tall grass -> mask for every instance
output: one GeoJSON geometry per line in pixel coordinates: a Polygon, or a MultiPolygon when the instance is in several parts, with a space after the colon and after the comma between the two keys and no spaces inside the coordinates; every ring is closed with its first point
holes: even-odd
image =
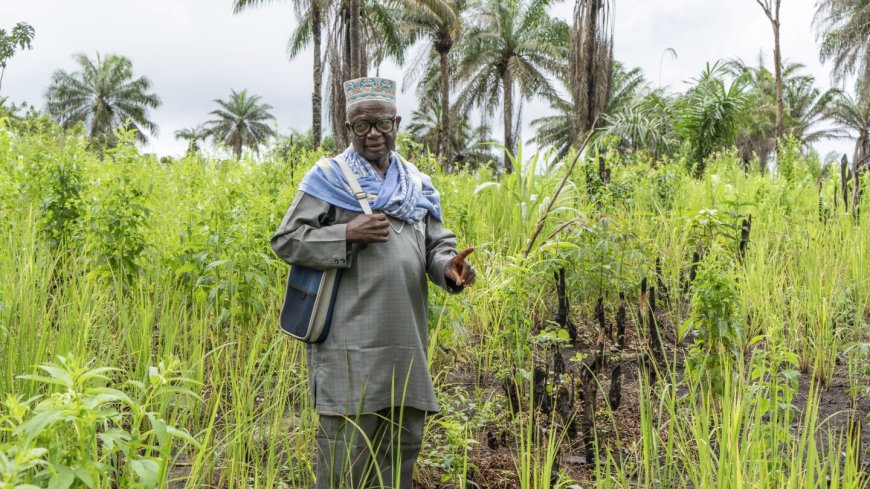
{"type": "MultiPolygon", "coordinates": [[[[679,163],[630,161],[613,152],[604,155],[613,175],[608,186],[595,186],[597,162],[589,161],[572,176],[529,259],[520,256],[563,168],[546,168],[543,157],[519,155],[523,171],[497,178],[486,170],[434,176],[444,202],[446,224],[458,233],[460,244],[479,246],[472,258],[479,274],[477,285],[460,296],[431,291],[429,362],[444,411],[427,422],[427,466],[460,487],[469,487],[486,432],[504,426],[515,465],[509,468],[518,487],[550,488],[552,465],[572,449],[554,419],[550,431],[541,431],[542,416],[521,415],[509,421],[498,380],[547,356],[531,339],[553,316],[553,271],[566,267],[574,321],[584,337],[595,337],[592,310],[600,293],[607,297],[608,315],[620,291],[630,305],[638,303],[640,278],[652,276],[654,259],[660,256],[669,297],[659,299],[670,320],[662,337],[671,337],[689,316],[692,290],[681,292],[681,276],[687,275],[693,251],[721,249],[736,287],[744,339],[740,356],[728,360],[724,386],[719,395],[678,368],[687,345],[679,345],[658,381],[651,383],[637,370],[636,419],[624,419],[624,406],[611,414],[605,402],[595,407],[596,419],[616,427],[636,426],[638,437],[600,438],[597,460],[585,469],[563,471],[556,485],[615,487],[866,487],[853,433],[829,429],[832,422],[819,416],[820,402],[844,368],[846,346],[868,342],[870,226],[830,207],[827,220],[819,220],[815,182],[796,166],[790,178],[742,174],[733,153],[714,156],[701,180],[688,176],[679,163]],[[750,245],[743,261],[738,260],[732,226],[739,215],[752,214],[750,245]],[[795,409],[797,380],[812,387],[802,410],[795,409]],[[460,394],[454,383],[468,371],[473,380],[459,384],[486,395],[460,394]]],[[[172,437],[172,450],[151,452],[163,464],[155,485],[175,487],[312,487],[316,415],[311,408],[302,346],[274,332],[286,268],[271,255],[267,242],[293,198],[300,175],[290,167],[318,156],[300,149],[289,161],[271,157],[261,162],[211,161],[192,156],[165,165],[125,144],[102,160],[85,150],[85,140],[53,133],[16,134],[4,129],[0,135],[0,392],[6,399],[46,398],[64,388],[32,380],[39,367],[70,356],[119,370],[94,384],[135,392],[125,379],[147,379],[155,366],[175,364],[196,395],[159,394],[147,404],[166,424],[193,437],[172,437]],[[76,168],[80,182],[56,184],[57,167],[76,168]],[[50,229],[63,229],[63,247],[51,247],[50,229]],[[46,202],[68,202],[64,221],[46,202]]],[[[18,445],[8,403],[0,408],[0,455],[9,459],[18,445]]],[[[851,388],[868,382],[863,370],[855,367],[851,388]]],[[[128,472],[126,481],[147,486],[150,479],[128,472]]],[[[632,333],[632,348],[643,354],[642,334],[632,333]]],[[[826,181],[824,202],[832,202],[832,181],[826,181]]],[[[10,482],[0,463],[0,488],[10,482]]]]}

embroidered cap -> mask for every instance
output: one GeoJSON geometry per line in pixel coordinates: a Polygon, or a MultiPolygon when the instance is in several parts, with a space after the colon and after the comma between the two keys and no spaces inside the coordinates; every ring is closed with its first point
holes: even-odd
{"type": "Polygon", "coordinates": [[[396,83],[392,80],[382,78],[364,77],[343,82],[346,101],[346,106],[350,106],[356,103],[368,100],[376,100],[385,101],[394,104],[396,103],[396,83]]]}

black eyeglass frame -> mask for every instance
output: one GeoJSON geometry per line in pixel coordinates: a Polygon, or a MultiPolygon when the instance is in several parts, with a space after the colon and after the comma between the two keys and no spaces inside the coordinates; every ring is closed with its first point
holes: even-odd
{"type": "Polygon", "coordinates": [[[348,120],[345,125],[357,136],[361,137],[367,135],[373,127],[381,134],[387,134],[393,131],[395,127],[396,117],[388,118],[374,120],[360,120],[352,123],[348,120]],[[381,129],[378,124],[384,121],[390,121],[390,128],[386,130],[381,129]],[[366,126],[365,130],[361,132],[357,131],[356,126],[364,123],[366,126]]]}

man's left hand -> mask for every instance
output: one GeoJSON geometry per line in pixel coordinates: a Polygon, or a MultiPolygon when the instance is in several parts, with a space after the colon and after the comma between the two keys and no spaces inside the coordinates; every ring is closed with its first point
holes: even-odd
{"type": "Polygon", "coordinates": [[[471,265],[465,258],[474,251],[474,247],[468,247],[455,256],[445,267],[444,271],[445,277],[453,281],[458,287],[473,286],[475,279],[475,272],[471,265]]]}

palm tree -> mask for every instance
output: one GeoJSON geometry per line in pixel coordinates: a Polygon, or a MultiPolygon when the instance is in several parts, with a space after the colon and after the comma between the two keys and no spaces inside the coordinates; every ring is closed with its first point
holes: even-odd
{"type": "Polygon", "coordinates": [[[273,106],[263,103],[259,103],[261,97],[256,95],[248,95],[247,90],[239,92],[232,90],[228,100],[214,99],[220,108],[209,113],[218,117],[206,123],[208,127],[208,134],[214,137],[216,141],[232,149],[236,159],[240,159],[243,149],[247,147],[258,154],[260,145],[264,144],[268,138],[276,135],[275,130],[263,121],[275,120],[274,116],[269,112],[273,106]]]}
{"type": "Polygon", "coordinates": [[[568,50],[569,28],[564,21],[553,19],[546,12],[552,0],[485,0],[481,9],[476,12],[477,23],[468,30],[460,57],[457,77],[464,82],[464,87],[458,96],[457,103],[462,110],[475,106],[482,108],[485,116],[492,115],[500,104],[503,112],[505,156],[502,160],[507,173],[514,171],[507,152],[514,152],[514,89],[518,90],[520,101],[539,95],[552,99],[556,98],[556,92],[548,76],[564,73],[568,50]]]}
{"type": "Polygon", "coordinates": [[[755,0],[762,9],[770,22],[774,38],[774,69],[775,91],[775,146],[778,159],[780,155],[780,148],[779,141],[784,133],[784,118],[785,106],[783,96],[783,71],[781,50],[780,43],[780,35],[781,17],[780,13],[782,0],[755,0]]]}
{"type": "Polygon", "coordinates": [[[663,154],[668,154],[675,149],[677,139],[674,126],[674,116],[672,102],[658,90],[634,98],[631,104],[621,110],[605,114],[603,126],[596,134],[598,140],[612,136],[619,138],[619,147],[626,152],[634,152],[641,150],[648,152],[654,160],[663,154]]]}
{"type": "MultiPolygon", "coordinates": [[[[550,100],[551,107],[556,113],[532,121],[532,126],[537,132],[533,139],[540,147],[551,147],[558,151],[553,161],[559,161],[567,155],[568,151],[579,144],[584,135],[582,119],[587,115],[580,115],[570,100],[559,96],[550,100]]],[[[646,81],[642,71],[639,66],[627,71],[623,64],[617,61],[612,62],[612,74],[607,78],[611,80],[608,102],[605,112],[611,116],[615,116],[633,108],[640,93],[646,89],[646,81]]],[[[562,81],[566,88],[571,84],[566,81],[562,81]]]]}
{"type": "Polygon", "coordinates": [[[555,113],[551,115],[543,116],[532,121],[531,125],[535,132],[535,136],[528,142],[535,142],[540,148],[552,148],[557,152],[553,162],[558,162],[564,157],[579,138],[579,125],[572,101],[557,95],[549,101],[550,107],[555,113]]]}
{"type": "Polygon", "coordinates": [[[692,146],[693,152],[691,164],[695,175],[699,177],[703,174],[708,156],[714,151],[727,147],[733,143],[744,120],[746,108],[749,100],[746,94],[745,82],[741,77],[727,84],[723,78],[728,72],[723,64],[717,62],[712,65],[708,63],[700,77],[695,80],[696,84],[682,97],[677,101],[676,108],[677,117],[675,127],[678,134],[692,146]]]}
{"type": "Polygon", "coordinates": [[[453,132],[459,136],[455,138],[451,137],[451,140],[456,150],[454,154],[454,162],[458,165],[465,165],[470,168],[478,168],[484,166],[492,166],[495,160],[491,150],[491,144],[492,138],[489,126],[483,124],[475,126],[472,124],[470,116],[466,115],[457,119],[458,123],[451,126],[458,126],[453,132]]]}
{"type": "MultiPolygon", "coordinates": [[[[485,144],[491,140],[488,127],[484,125],[474,127],[471,122],[471,117],[467,114],[460,115],[454,111],[449,118],[456,122],[450,125],[449,142],[450,146],[457,149],[455,156],[455,162],[465,164],[471,167],[477,167],[485,164],[492,159],[490,145],[485,144]]],[[[445,132],[441,129],[442,113],[442,107],[433,97],[422,100],[420,107],[412,113],[411,122],[407,128],[412,135],[415,142],[419,143],[428,150],[438,147],[445,132]]]]}
{"type": "Polygon", "coordinates": [[[407,129],[411,134],[414,141],[418,143],[430,153],[434,153],[440,146],[441,137],[443,133],[441,124],[443,119],[442,114],[442,108],[433,97],[421,99],[419,107],[411,113],[410,123],[407,125],[407,129]]]}
{"type": "Polygon", "coordinates": [[[452,147],[450,143],[450,108],[449,57],[451,50],[457,43],[461,34],[463,23],[461,15],[468,5],[467,0],[401,0],[405,10],[402,27],[409,33],[409,41],[413,43],[419,38],[426,37],[430,40],[425,51],[419,56],[429,58],[433,51],[437,53],[440,73],[440,92],[441,114],[438,154],[442,156],[444,169],[448,170],[452,163],[452,147]]]}
{"type": "Polygon", "coordinates": [[[200,150],[198,142],[203,140],[208,136],[209,132],[201,126],[196,126],[191,128],[186,128],[178,130],[174,133],[175,139],[188,141],[188,145],[187,154],[190,155],[194,154],[200,150]]]}
{"type": "Polygon", "coordinates": [[[32,42],[36,32],[32,26],[24,22],[18,22],[8,34],[5,29],[0,29],[0,85],[1,87],[8,61],[18,49],[32,49],[32,42]]]}
{"type": "MultiPolygon", "coordinates": [[[[321,30],[325,21],[325,17],[329,12],[330,0],[292,0],[293,7],[298,21],[297,27],[293,30],[288,46],[288,52],[290,59],[294,58],[311,43],[313,47],[313,81],[312,104],[312,142],[315,148],[320,146],[322,135],[322,84],[323,72],[321,40],[321,30]]],[[[234,13],[239,13],[246,9],[272,2],[274,0],[234,0],[233,9],[234,13]]]]}
{"type": "MultiPolygon", "coordinates": [[[[760,54],[757,66],[752,66],[746,63],[741,59],[734,59],[725,63],[725,68],[731,76],[742,79],[747,88],[746,123],[741,125],[735,138],[735,143],[745,171],[748,171],[753,157],[758,157],[761,174],[765,172],[776,145],[775,134],[776,129],[775,122],[776,113],[775,96],[775,81],[773,75],[765,66],[763,55],[760,54]]],[[[791,69],[789,65],[785,70],[788,75],[791,69]]]]}
{"type": "Polygon", "coordinates": [[[606,110],[611,92],[610,88],[613,59],[613,33],[614,29],[613,2],[609,0],[576,0],[575,4],[573,28],[571,34],[569,70],[571,95],[576,119],[579,124],[578,134],[585,133],[600,124],[599,117],[606,110]]]}
{"type": "Polygon", "coordinates": [[[784,103],[786,111],[784,117],[784,132],[800,141],[805,151],[809,149],[812,144],[824,139],[840,138],[845,136],[845,132],[839,128],[824,127],[823,125],[829,118],[831,105],[841,92],[839,89],[834,88],[822,90],[815,85],[815,78],[810,75],[798,75],[784,79],[784,103]]]}
{"type": "Polygon", "coordinates": [[[870,96],[870,7],[867,0],[818,0],[814,23],[817,29],[817,37],[821,39],[820,58],[822,62],[833,61],[832,73],[836,82],[841,83],[847,76],[856,75],[856,88],[864,96],[870,96]]]}
{"type": "MultiPolygon", "coordinates": [[[[865,92],[859,92],[857,99],[842,93],[832,105],[831,118],[845,129],[855,132],[857,137],[851,166],[852,180],[852,199],[851,206],[852,212],[857,220],[859,213],[859,202],[862,192],[860,180],[860,175],[863,170],[870,167],[870,96],[865,92]]],[[[844,187],[844,200],[846,195],[845,190],[846,181],[841,182],[844,187]]],[[[843,165],[847,162],[844,154],[843,165]]]]}
{"type": "Polygon", "coordinates": [[[647,91],[648,87],[647,81],[641,68],[637,67],[627,70],[621,62],[617,61],[613,61],[610,88],[610,92],[607,105],[604,112],[608,114],[615,114],[620,112],[633,106],[635,101],[638,96],[647,91]]]}
{"type": "MultiPolygon", "coordinates": [[[[741,78],[746,82],[748,102],[746,123],[741,126],[735,141],[745,168],[752,157],[757,155],[763,171],[775,149],[776,135],[775,116],[776,110],[775,87],[775,77],[764,65],[763,57],[759,57],[758,66],[750,66],[738,58],[725,63],[726,70],[732,75],[741,78]]],[[[785,110],[783,121],[783,134],[792,136],[801,142],[804,149],[808,149],[811,144],[822,139],[841,137],[843,132],[834,128],[819,127],[828,118],[829,106],[839,91],[835,89],[822,90],[816,87],[814,77],[801,73],[805,66],[799,63],[787,63],[782,68],[783,86],[783,99],[785,110]]]]}
{"type": "Polygon", "coordinates": [[[76,54],[74,58],[81,70],[70,73],[59,69],[52,76],[50,85],[46,92],[48,112],[64,127],[68,128],[82,122],[89,138],[103,138],[110,146],[116,142],[114,130],[128,122],[136,131],[136,138],[141,142],[146,142],[145,130],[152,135],[157,135],[157,125],[148,118],[148,109],[160,107],[161,102],[158,96],[149,92],[152,83],[145,77],[133,78],[132,62],[126,57],[110,54],[104,58],[98,53],[94,61],[83,54],[76,54]]]}
{"type": "Polygon", "coordinates": [[[404,54],[409,44],[406,36],[402,35],[400,25],[402,10],[395,1],[386,2],[375,0],[338,0],[333,3],[329,17],[332,21],[327,37],[329,41],[326,47],[325,57],[328,64],[328,75],[327,88],[330,123],[338,147],[346,147],[349,143],[344,125],[346,119],[343,81],[361,76],[367,76],[368,65],[379,66],[384,59],[390,58],[400,65],[404,62],[404,54]]]}
{"type": "Polygon", "coordinates": [[[855,134],[856,140],[853,156],[853,166],[857,168],[870,165],[870,97],[864,96],[853,97],[845,93],[840,93],[835,98],[830,108],[829,114],[832,120],[842,128],[855,134]]]}

